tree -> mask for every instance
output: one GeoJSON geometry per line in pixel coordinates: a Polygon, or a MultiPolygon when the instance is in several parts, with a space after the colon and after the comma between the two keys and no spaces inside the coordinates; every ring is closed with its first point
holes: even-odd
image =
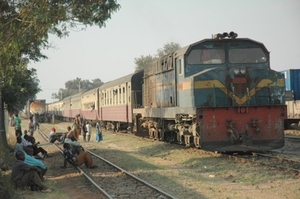
{"type": "Polygon", "coordinates": [[[52,98],[54,99],[58,99],[60,100],[64,98],[75,94],[79,92],[80,91],[89,90],[100,87],[104,83],[99,79],[93,79],[91,83],[89,80],[82,80],[79,78],[74,79],[76,80],[70,80],[65,83],[65,89],[60,88],[58,92],[59,93],[52,93],[52,98]]]}
{"type": "Polygon", "coordinates": [[[7,108],[8,112],[12,113],[13,112],[17,112],[23,109],[28,99],[29,99],[41,90],[38,85],[39,85],[39,81],[36,73],[36,69],[28,69],[25,63],[21,63],[18,65],[7,67],[6,71],[2,70],[0,76],[2,80],[0,89],[2,94],[2,100],[8,105],[7,108]]]}
{"type": "Polygon", "coordinates": [[[180,44],[172,42],[164,44],[164,47],[162,49],[158,49],[157,51],[157,55],[158,57],[162,57],[163,56],[171,53],[181,48],[180,44]]]}
{"type": "Polygon", "coordinates": [[[145,69],[144,68],[152,63],[156,60],[156,57],[154,56],[149,55],[145,56],[142,55],[141,57],[137,58],[135,58],[135,64],[136,66],[135,71],[137,71],[141,69],[145,69]]]}
{"type": "Polygon", "coordinates": [[[151,64],[160,57],[162,57],[175,51],[181,48],[180,44],[172,42],[170,43],[166,43],[162,49],[158,49],[157,51],[157,55],[152,56],[152,55],[143,56],[143,55],[138,58],[136,58],[134,59],[135,65],[135,71],[137,71],[141,69],[143,69],[151,64]]]}
{"type": "Polygon", "coordinates": [[[105,26],[105,21],[111,18],[112,14],[117,11],[120,7],[116,0],[95,0],[91,1],[85,0],[8,0],[4,1],[0,1],[0,59],[1,82],[10,81],[11,87],[9,91],[4,90],[6,84],[2,83],[0,89],[0,133],[6,138],[4,127],[4,116],[3,105],[4,101],[10,107],[18,107],[31,98],[33,98],[40,90],[35,86],[39,84],[35,76],[35,71],[27,69],[27,64],[31,61],[39,61],[48,57],[40,53],[42,49],[51,47],[48,43],[48,34],[54,34],[61,38],[69,35],[71,29],[78,29],[83,30],[89,26],[98,25],[100,28],[105,26]],[[19,74],[17,81],[14,75],[19,74]],[[16,99],[14,102],[10,101],[16,99]],[[32,81],[30,84],[28,81],[32,81]],[[10,72],[12,70],[15,72],[10,72]]]}

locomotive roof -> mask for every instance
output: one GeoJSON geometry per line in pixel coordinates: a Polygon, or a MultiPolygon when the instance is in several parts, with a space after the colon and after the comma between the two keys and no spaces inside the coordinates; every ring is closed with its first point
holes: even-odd
{"type": "Polygon", "coordinates": [[[231,40],[240,41],[249,41],[257,44],[263,46],[266,51],[268,51],[264,45],[263,43],[247,38],[237,38],[235,39],[221,39],[223,40],[215,39],[204,39],[197,42],[195,42],[180,49],[176,51],[175,52],[176,56],[178,56],[186,54],[192,46],[193,46],[209,41],[223,41],[221,40],[227,41],[231,40]]]}

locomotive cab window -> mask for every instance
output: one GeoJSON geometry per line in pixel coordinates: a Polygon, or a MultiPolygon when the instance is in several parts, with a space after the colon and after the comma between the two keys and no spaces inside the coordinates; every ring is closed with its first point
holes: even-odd
{"type": "Polygon", "coordinates": [[[259,48],[242,48],[238,49],[230,49],[229,52],[229,62],[232,63],[265,63],[267,60],[267,56],[263,50],[259,48]]]}
{"type": "Polygon", "coordinates": [[[222,49],[195,49],[191,51],[188,56],[187,59],[188,64],[221,64],[225,62],[225,51],[222,49]]]}

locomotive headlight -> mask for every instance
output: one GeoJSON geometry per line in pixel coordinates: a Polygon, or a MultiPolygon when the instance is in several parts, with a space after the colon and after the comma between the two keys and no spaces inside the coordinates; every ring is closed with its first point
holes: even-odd
{"type": "Polygon", "coordinates": [[[241,68],[243,69],[240,69],[240,73],[244,75],[246,73],[246,69],[245,68],[241,68]]]}
{"type": "Polygon", "coordinates": [[[235,75],[238,75],[240,71],[238,70],[240,69],[236,68],[232,71],[234,71],[235,75]]]}

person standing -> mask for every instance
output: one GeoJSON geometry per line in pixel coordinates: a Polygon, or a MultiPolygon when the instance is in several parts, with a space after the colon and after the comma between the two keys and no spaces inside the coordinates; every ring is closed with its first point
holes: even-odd
{"type": "Polygon", "coordinates": [[[79,140],[79,135],[81,135],[82,120],[81,119],[80,114],[78,114],[77,116],[76,114],[75,121],[76,125],[77,123],[77,128],[75,134],[76,132],[76,139],[79,140]]]}
{"type": "Polygon", "coordinates": [[[39,190],[45,192],[51,192],[51,190],[46,187],[46,186],[42,184],[42,178],[41,180],[42,171],[38,167],[29,165],[24,162],[25,158],[25,155],[23,151],[17,151],[15,155],[16,159],[17,159],[14,164],[12,169],[11,178],[11,179],[18,189],[19,188],[23,188],[30,187],[32,191],[36,191],[39,190]]]}
{"type": "Polygon", "coordinates": [[[55,116],[56,115],[52,114],[52,124],[55,125],[55,116]]]}
{"type": "Polygon", "coordinates": [[[96,126],[96,141],[99,142],[102,140],[102,133],[100,129],[100,126],[99,121],[97,121],[96,126]]]}
{"type": "Polygon", "coordinates": [[[37,129],[39,129],[38,116],[37,114],[34,114],[33,117],[34,131],[37,129]]]}
{"type": "Polygon", "coordinates": [[[82,134],[84,141],[87,141],[86,136],[87,130],[86,126],[87,122],[85,121],[83,121],[82,128],[82,134]]]}
{"type": "Polygon", "coordinates": [[[30,135],[31,136],[33,136],[35,127],[35,125],[34,125],[32,116],[31,115],[29,122],[28,127],[30,135]]]}
{"type": "Polygon", "coordinates": [[[15,133],[16,137],[20,137],[22,135],[21,124],[22,122],[18,115],[19,114],[15,114],[14,121],[15,133]]]}
{"type": "Polygon", "coordinates": [[[78,125],[76,121],[76,119],[75,117],[73,124],[72,123],[71,129],[74,133],[75,138],[78,140],[79,140],[79,133],[78,129],[80,129],[80,127],[78,127],[78,125]]]}
{"type": "Polygon", "coordinates": [[[91,137],[92,129],[91,124],[88,122],[86,122],[86,136],[87,142],[89,142],[91,137]]]}

